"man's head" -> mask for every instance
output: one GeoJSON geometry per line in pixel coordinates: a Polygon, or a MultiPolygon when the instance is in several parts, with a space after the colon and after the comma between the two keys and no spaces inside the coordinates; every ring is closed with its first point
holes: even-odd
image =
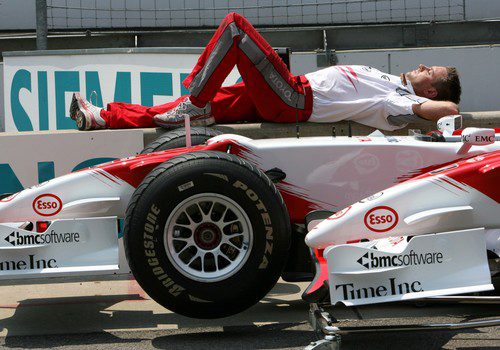
{"type": "Polygon", "coordinates": [[[451,101],[457,104],[460,102],[461,88],[459,77],[456,68],[452,67],[434,66],[430,67],[420,64],[418,68],[405,74],[406,80],[410,81],[416,94],[420,96],[435,100],[444,100],[451,101]]]}

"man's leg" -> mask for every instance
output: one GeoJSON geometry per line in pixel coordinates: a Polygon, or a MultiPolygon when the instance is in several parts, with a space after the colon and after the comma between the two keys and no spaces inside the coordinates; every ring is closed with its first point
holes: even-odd
{"type": "MultiPolygon", "coordinates": [[[[157,127],[153,120],[153,116],[167,112],[179,105],[187,96],[180,97],[174,101],[151,107],[118,102],[109,103],[106,109],[101,108],[93,105],[76,93],[70,107],[70,116],[77,121],[80,130],[89,130],[106,128],[115,129],[157,127]],[[99,120],[99,124],[93,122],[97,119],[99,120]]],[[[213,114],[217,123],[230,123],[244,118],[249,121],[252,121],[259,116],[252,102],[247,93],[243,82],[231,86],[225,87],[220,89],[214,98],[213,105],[213,114]]]]}
{"type": "MultiPolygon", "coordinates": [[[[312,103],[312,98],[309,87],[304,87],[299,77],[294,77],[289,71],[281,59],[267,42],[243,16],[231,12],[224,19],[202,54],[193,70],[183,83],[191,93],[190,100],[194,106],[201,107],[212,101],[219,90],[224,80],[236,64],[245,84],[248,93],[260,115],[264,120],[287,122],[295,121],[296,113],[300,121],[308,119],[312,103]]],[[[162,119],[168,122],[169,117],[182,115],[183,111],[178,111],[174,109],[162,119]]]]}
{"type": "Polygon", "coordinates": [[[109,103],[105,109],[95,106],[91,103],[82,97],[80,93],[74,93],[70,107],[70,117],[76,121],[78,130],[90,130],[110,128],[112,129],[156,127],[156,125],[153,120],[153,116],[170,110],[176,106],[188,96],[183,96],[174,101],[157,106],[149,107],[133,104],[117,102],[109,103]]]}
{"type": "Polygon", "coordinates": [[[118,102],[109,103],[106,110],[101,111],[101,115],[106,121],[108,128],[112,129],[135,128],[142,128],[157,127],[153,120],[153,116],[166,112],[177,106],[182,101],[187,97],[183,96],[174,101],[160,105],[149,107],[134,104],[130,104],[118,102]]]}
{"type": "Polygon", "coordinates": [[[244,120],[249,122],[260,121],[261,119],[257,110],[245,87],[243,82],[231,86],[223,87],[219,89],[211,103],[212,105],[212,113],[215,118],[216,123],[220,124],[227,123],[232,123],[244,120]]]}

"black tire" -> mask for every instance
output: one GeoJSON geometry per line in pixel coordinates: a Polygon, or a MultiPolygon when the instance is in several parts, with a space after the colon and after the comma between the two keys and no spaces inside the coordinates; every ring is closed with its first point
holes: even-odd
{"type": "MultiPolygon", "coordinates": [[[[147,145],[139,154],[145,154],[160,151],[178,148],[185,147],[186,143],[186,128],[179,128],[165,133],[147,145]]],[[[222,131],[207,127],[191,127],[191,143],[193,146],[202,144],[211,138],[222,134],[222,131]]]]}
{"type": "MultiPolygon", "coordinates": [[[[138,283],[158,303],[175,312],[189,317],[202,318],[217,318],[236,314],[255,304],[265,296],[276,283],[284,267],[290,245],[290,219],[282,198],[273,183],[258,169],[234,155],[207,151],[186,154],[172,159],[155,168],[138,187],[132,197],[127,210],[124,234],[125,249],[130,267],[138,283]],[[244,249],[244,234],[235,233],[242,236],[239,249],[233,241],[232,253],[234,262],[242,259],[238,265],[223,255],[214,272],[198,271],[195,262],[188,264],[180,260],[180,252],[190,244],[199,252],[203,252],[196,240],[200,241],[207,230],[198,233],[202,226],[217,223],[215,203],[225,202],[228,208],[232,208],[239,221],[226,225],[220,233],[221,239],[227,239],[225,231],[249,232],[248,248],[244,249]],[[200,202],[210,219],[198,222],[196,229],[191,230],[176,226],[164,234],[165,225],[173,223],[181,204],[200,199],[207,202],[200,202]],[[176,251],[176,240],[190,238],[174,238],[173,232],[187,234],[193,241],[176,251]],[[224,257],[231,273],[209,281],[207,276],[224,271],[224,257]],[[190,275],[189,268],[199,275],[190,275]],[[212,197],[198,199],[208,194],[212,197]]],[[[225,245],[217,242],[215,232],[208,242],[218,244],[222,251],[225,245]]],[[[173,225],[181,224],[182,213],[173,225]]],[[[223,222],[231,213],[227,210],[223,222]]],[[[205,257],[205,264],[209,264],[211,260],[205,257]]],[[[197,206],[198,214],[201,214],[201,206],[197,206]]]]}

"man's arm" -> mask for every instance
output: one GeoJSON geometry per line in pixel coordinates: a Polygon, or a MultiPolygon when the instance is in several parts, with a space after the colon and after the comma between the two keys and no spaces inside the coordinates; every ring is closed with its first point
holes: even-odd
{"type": "Polygon", "coordinates": [[[454,103],[449,101],[436,101],[430,100],[419,104],[413,104],[412,109],[415,114],[425,119],[435,121],[442,117],[449,115],[454,115],[459,114],[459,110],[458,106],[454,103]]]}

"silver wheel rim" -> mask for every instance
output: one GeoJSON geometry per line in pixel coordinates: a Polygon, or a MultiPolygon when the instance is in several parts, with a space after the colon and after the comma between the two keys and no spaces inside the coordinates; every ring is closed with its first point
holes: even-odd
{"type": "Polygon", "coordinates": [[[211,193],[204,193],[187,198],[175,207],[166,222],[164,232],[164,242],[167,255],[171,262],[179,272],[191,279],[202,282],[216,282],[227,278],[238,272],[245,263],[250,255],[253,238],[253,233],[250,220],[242,208],[230,198],[219,194],[211,193]]]}

